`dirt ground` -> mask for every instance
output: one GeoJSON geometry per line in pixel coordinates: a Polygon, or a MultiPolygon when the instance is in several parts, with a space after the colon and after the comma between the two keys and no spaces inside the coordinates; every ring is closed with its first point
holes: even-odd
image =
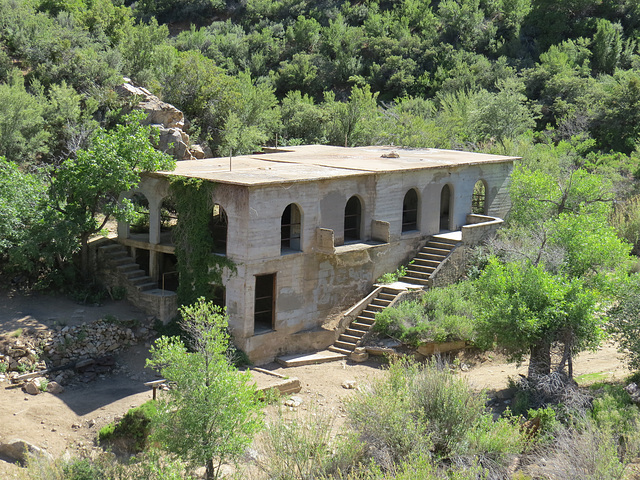
{"type": "MultiPolygon", "coordinates": [[[[143,368],[150,344],[146,343],[130,348],[117,356],[117,369],[87,384],[70,384],[61,395],[45,394],[31,396],[5,382],[0,382],[0,443],[19,438],[43,448],[56,457],[66,454],[77,455],[94,448],[95,438],[100,428],[151,398],[151,392],[143,383],[157,378],[154,372],[143,368]]],[[[24,296],[18,294],[0,293],[0,335],[9,333],[19,328],[46,328],[62,321],[68,325],[95,320],[109,314],[123,320],[136,319],[145,320],[146,316],[125,302],[108,302],[102,306],[81,306],[65,298],[36,295],[24,296]]],[[[353,381],[360,385],[381,374],[384,362],[380,357],[371,357],[368,361],[361,363],[345,361],[289,368],[271,364],[262,367],[290,377],[298,377],[303,387],[298,395],[303,401],[301,409],[316,408],[335,416],[337,425],[344,420],[343,400],[354,391],[342,387],[344,381],[353,381]]],[[[475,388],[493,391],[506,388],[508,377],[526,372],[526,364],[519,367],[507,363],[499,356],[485,354],[478,356],[466,356],[460,360],[469,367],[462,374],[475,388]]],[[[597,379],[623,379],[629,374],[612,343],[607,343],[595,353],[583,353],[574,360],[574,373],[577,378],[587,374],[598,374],[597,379]]],[[[19,478],[20,467],[0,457],[0,479],[19,478]]]]}

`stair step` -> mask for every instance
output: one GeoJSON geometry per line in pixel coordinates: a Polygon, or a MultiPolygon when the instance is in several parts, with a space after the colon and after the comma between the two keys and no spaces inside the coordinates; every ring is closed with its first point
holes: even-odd
{"type": "Polygon", "coordinates": [[[432,266],[414,265],[416,264],[412,265],[410,270],[406,270],[409,271],[415,271],[423,273],[430,274],[437,269],[435,268],[437,267],[432,266]]]}
{"type": "Polygon", "coordinates": [[[122,265],[128,264],[132,262],[132,258],[126,255],[125,256],[112,258],[110,260],[116,267],[122,265]]]}
{"type": "Polygon", "coordinates": [[[430,266],[437,267],[441,262],[436,260],[432,260],[426,259],[416,258],[411,266],[411,267],[416,266],[430,266]]]}
{"type": "Polygon", "coordinates": [[[408,270],[406,275],[404,276],[411,278],[429,279],[431,272],[425,272],[413,270],[408,270]]]}
{"type": "Polygon", "coordinates": [[[143,291],[150,290],[158,288],[157,282],[152,281],[147,283],[139,284],[135,285],[136,287],[139,291],[143,291]]]}
{"type": "Polygon", "coordinates": [[[328,347],[328,351],[329,350],[333,352],[340,353],[347,355],[349,355],[354,352],[353,351],[337,347],[332,345],[328,347]]]}
{"type": "Polygon", "coordinates": [[[349,334],[343,333],[345,334],[341,334],[338,338],[338,341],[356,344],[360,341],[361,337],[348,335],[349,334]]]}
{"type": "Polygon", "coordinates": [[[367,309],[363,310],[359,316],[360,317],[368,318],[372,320],[374,319],[375,315],[377,313],[376,311],[366,310],[367,309]]]}
{"type": "Polygon", "coordinates": [[[450,252],[450,250],[446,249],[435,248],[427,247],[423,247],[420,252],[421,253],[433,255],[447,256],[450,252]]]}
{"type": "Polygon", "coordinates": [[[357,322],[354,322],[346,329],[344,334],[347,335],[355,337],[362,338],[367,332],[366,330],[362,330],[354,328],[354,324],[357,322]]]}
{"type": "Polygon", "coordinates": [[[446,257],[447,256],[425,253],[418,253],[418,254],[415,259],[422,260],[431,260],[436,261],[439,263],[443,261],[446,257]]]}
{"type": "Polygon", "coordinates": [[[372,302],[373,303],[368,304],[365,311],[372,311],[374,314],[377,313],[385,308],[385,307],[381,305],[377,305],[372,302]]]}
{"type": "Polygon", "coordinates": [[[127,270],[126,272],[122,272],[124,273],[126,278],[130,280],[132,280],[141,277],[145,277],[149,278],[144,271],[145,270],[138,269],[136,270],[127,270]]]}
{"type": "Polygon", "coordinates": [[[142,276],[141,276],[129,279],[130,283],[136,286],[147,283],[153,282],[153,280],[148,276],[144,275],[142,276]]]}
{"type": "Polygon", "coordinates": [[[429,241],[425,247],[430,248],[434,248],[446,250],[452,250],[455,246],[455,244],[445,243],[446,242],[433,241],[429,241]]]}
{"type": "Polygon", "coordinates": [[[387,293],[381,292],[380,294],[379,292],[378,298],[385,300],[392,301],[395,299],[396,295],[396,294],[387,293]]]}
{"type": "Polygon", "coordinates": [[[346,342],[344,342],[339,340],[334,343],[335,348],[336,347],[341,348],[345,350],[347,350],[351,352],[357,347],[356,343],[346,342]]]}
{"type": "Polygon", "coordinates": [[[134,270],[138,270],[141,268],[138,264],[134,262],[119,265],[117,265],[116,268],[120,273],[125,273],[134,270]]]}
{"type": "Polygon", "coordinates": [[[390,300],[386,300],[378,298],[375,298],[371,304],[371,305],[384,307],[386,308],[391,302],[390,300]]]}
{"type": "Polygon", "coordinates": [[[404,276],[406,277],[401,277],[400,280],[404,282],[409,283],[426,286],[424,285],[429,285],[429,281],[425,279],[418,278],[412,277],[408,277],[404,276]]]}
{"type": "Polygon", "coordinates": [[[354,321],[351,325],[350,328],[356,328],[359,330],[364,331],[366,332],[370,330],[373,324],[363,323],[358,321],[354,321]]]}
{"type": "Polygon", "coordinates": [[[113,243],[110,244],[101,246],[100,245],[100,250],[107,252],[111,252],[116,250],[120,250],[125,251],[125,249],[122,245],[113,243]]]}

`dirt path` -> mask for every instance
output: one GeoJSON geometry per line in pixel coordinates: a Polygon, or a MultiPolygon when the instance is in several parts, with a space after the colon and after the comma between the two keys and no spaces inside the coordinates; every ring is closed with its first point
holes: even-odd
{"type": "MultiPolygon", "coordinates": [[[[47,393],[35,396],[28,395],[6,382],[0,382],[0,441],[21,438],[44,448],[56,457],[68,452],[73,455],[92,448],[98,429],[151,398],[151,393],[142,383],[156,378],[154,373],[143,368],[150,344],[140,344],[118,355],[116,370],[89,383],[69,386],[63,393],[57,396],[47,393]]],[[[336,419],[335,425],[339,426],[345,419],[344,400],[355,391],[342,387],[344,381],[353,381],[360,385],[381,374],[384,360],[372,356],[367,362],[357,363],[345,361],[283,369],[275,363],[263,367],[290,377],[298,377],[303,387],[299,395],[303,401],[301,409],[316,409],[326,411],[336,419]]],[[[64,321],[68,325],[97,319],[110,314],[122,319],[143,318],[143,314],[124,302],[112,302],[100,307],[80,306],[68,300],[54,297],[0,294],[0,334],[11,332],[20,327],[46,328],[56,322],[64,321]]],[[[519,367],[505,362],[501,357],[486,354],[482,356],[462,359],[470,364],[469,370],[461,374],[477,389],[498,390],[506,388],[508,377],[526,372],[526,364],[519,367]]],[[[575,377],[593,373],[600,380],[607,378],[623,379],[628,373],[612,344],[606,344],[596,352],[581,354],[575,361],[575,377]]],[[[0,479],[18,478],[19,467],[0,458],[0,479]]]]}

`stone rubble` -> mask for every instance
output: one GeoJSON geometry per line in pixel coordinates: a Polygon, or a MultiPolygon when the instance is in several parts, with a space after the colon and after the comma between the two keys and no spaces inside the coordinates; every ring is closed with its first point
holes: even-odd
{"type": "Polygon", "coordinates": [[[69,384],[70,379],[78,375],[78,380],[87,382],[116,368],[114,354],[121,350],[153,336],[153,331],[145,327],[140,327],[135,330],[125,324],[104,320],[45,330],[24,330],[18,335],[10,335],[0,336],[0,381],[9,380],[15,383],[25,382],[23,389],[34,396],[41,392],[40,383],[48,380],[47,391],[53,393],[61,393],[63,385],[69,384]],[[45,369],[55,369],[47,374],[47,378],[41,378],[45,369]],[[54,370],[67,365],[72,366],[74,370],[66,369],[54,370]]]}

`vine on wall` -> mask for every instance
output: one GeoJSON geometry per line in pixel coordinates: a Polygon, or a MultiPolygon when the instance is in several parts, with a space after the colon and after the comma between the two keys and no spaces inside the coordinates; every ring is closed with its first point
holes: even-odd
{"type": "Polygon", "coordinates": [[[177,269],[179,273],[178,300],[181,305],[188,305],[193,303],[201,296],[211,301],[213,294],[213,285],[222,285],[222,274],[225,266],[235,273],[236,269],[235,263],[226,257],[214,254],[214,242],[209,226],[212,218],[213,206],[212,195],[215,187],[214,183],[203,180],[183,177],[175,177],[170,180],[170,190],[175,202],[178,219],[174,232],[175,253],[177,258],[177,269]]]}

